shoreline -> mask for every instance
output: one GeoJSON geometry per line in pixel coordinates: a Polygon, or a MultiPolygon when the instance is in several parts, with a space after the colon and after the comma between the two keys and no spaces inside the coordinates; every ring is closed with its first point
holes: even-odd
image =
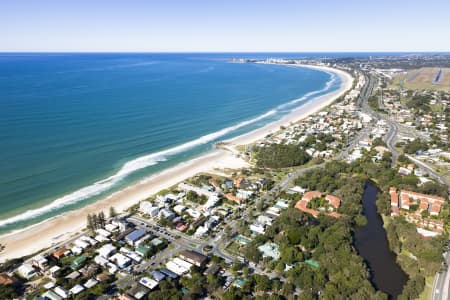
{"type": "MultiPolygon", "coordinates": [[[[36,224],[0,236],[0,243],[6,247],[0,254],[0,262],[10,259],[25,256],[64,241],[74,234],[86,227],[86,215],[103,211],[107,213],[112,205],[119,213],[136,204],[140,201],[162,190],[170,187],[201,172],[209,172],[214,173],[214,169],[238,169],[250,166],[245,161],[224,150],[215,149],[209,153],[182,163],[144,179],[103,199],[79,209],[62,214],[36,224]]],[[[306,67],[336,74],[342,81],[339,89],[330,93],[314,98],[297,108],[279,120],[252,131],[226,141],[236,145],[242,145],[249,144],[261,139],[270,134],[278,131],[281,126],[296,122],[325,108],[330,105],[352,87],[354,79],[349,73],[341,70],[323,66],[301,65],[290,65],[286,66],[299,67],[306,67]]]]}

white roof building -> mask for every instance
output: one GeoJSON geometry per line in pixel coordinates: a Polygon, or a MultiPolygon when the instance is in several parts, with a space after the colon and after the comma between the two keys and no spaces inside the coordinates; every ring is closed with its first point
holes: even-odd
{"type": "Polygon", "coordinates": [[[166,263],[166,265],[167,269],[180,276],[186,274],[188,271],[189,270],[185,268],[181,266],[180,266],[172,261],[170,261],[166,263]]]}
{"type": "Polygon", "coordinates": [[[116,263],[118,267],[122,269],[123,268],[127,267],[131,262],[131,259],[124,255],[120,253],[117,253],[110,257],[110,261],[112,261],[116,263]]]}
{"type": "Polygon", "coordinates": [[[147,277],[144,277],[138,282],[145,287],[150,288],[148,289],[153,290],[158,284],[158,282],[154,280],[147,277]]]}
{"type": "Polygon", "coordinates": [[[80,238],[78,238],[78,239],[74,241],[74,245],[82,249],[85,249],[89,247],[91,245],[82,239],[80,238]]]}
{"type": "Polygon", "coordinates": [[[116,252],[116,247],[111,244],[106,244],[104,245],[96,251],[102,257],[107,258],[112,254],[116,252]]]}
{"type": "Polygon", "coordinates": [[[26,279],[29,279],[36,275],[36,272],[34,268],[29,264],[22,264],[18,269],[18,271],[19,275],[26,279]]]}
{"type": "Polygon", "coordinates": [[[65,299],[69,297],[70,296],[68,291],[62,287],[61,286],[57,286],[53,291],[60,296],[65,299]]]}
{"type": "Polygon", "coordinates": [[[181,266],[189,270],[191,269],[189,268],[191,268],[193,264],[190,263],[184,260],[177,257],[173,259],[173,262],[180,266],[181,266]]]}
{"type": "Polygon", "coordinates": [[[83,249],[77,246],[73,246],[70,250],[73,254],[77,255],[81,255],[79,254],[83,253],[83,249]]]}
{"type": "Polygon", "coordinates": [[[85,283],[84,282],[84,287],[88,289],[94,287],[98,282],[98,281],[92,278],[90,279],[85,283]]]}
{"type": "Polygon", "coordinates": [[[111,236],[111,232],[108,231],[102,228],[100,228],[96,230],[97,233],[105,237],[107,237],[107,238],[111,236]]]}
{"type": "Polygon", "coordinates": [[[250,230],[256,233],[263,234],[265,233],[265,225],[257,222],[254,223],[249,226],[250,230]]]}
{"type": "Polygon", "coordinates": [[[113,232],[118,230],[118,226],[119,225],[110,223],[105,225],[105,229],[110,232],[113,232]]]}
{"type": "Polygon", "coordinates": [[[94,258],[95,263],[96,263],[101,266],[105,266],[107,265],[109,261],[106,258],[99,255],[94,258]]]}
{"type": "Polygon", "coordinates": [[[172,209],[178,214],[181,214],[185,209],[186,211],[186,206],[179,204],[177,205],[172,209]]]}
{"type": "Polygon", "coordinates": [[[142,201],[140,204],[140,210],[142,213],[147,215],[151,217],[155,217],[158,215],[159,209],[158,207],[152,206],[152,204],[150,202],[146,201],[142,201]]]}
{"type": "Polygon", "coordinates": [[[69,290],[70,294],[75,295],[79,294],[80,293],[86,289],[82,286],[78,284],[76,285],[69,290]]]}

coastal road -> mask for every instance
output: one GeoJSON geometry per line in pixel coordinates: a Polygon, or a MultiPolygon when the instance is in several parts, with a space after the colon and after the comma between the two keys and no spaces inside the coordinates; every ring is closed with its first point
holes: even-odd
{"type": "MultiPolygon", "coordinates": [[[[443,272],[437,273],[434,279],[433,286],[433,288],[431,298],[433,300],[448,300],[449,298],[450,291],[449,290],[450,276],[450,272],[448,269],[443,272]]],[[[450,266],[450,253],[448,252],[447,251],[444,255],[445,260],[448,266],[449,264],[450,266]]]]}
{"type": "Polygon", "coordinates": [[[450,184],[446,179],[444,176],[442,176],[435,171],[425,163],[417,159],[410,155],[406,154],[405,156],[416,164],[423,170],[427,173],[432,177],[436,179],[441,183],[446,185],[449,186],[449,190],[450,188],[450,184]]]}

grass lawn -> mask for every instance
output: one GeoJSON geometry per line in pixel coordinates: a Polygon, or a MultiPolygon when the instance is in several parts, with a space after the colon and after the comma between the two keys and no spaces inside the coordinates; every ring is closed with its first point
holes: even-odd
{"type": "Polygon", "coordinates": [[[240,244],[234,241],[232,242],[226,247],[226,251],[227,251],[233,254],[240,254],[240,250],[241,246],[240,244]]]}
{"type": "Polygon", "coordinates": [[[391,218],[390,217],[383,214],[381,214],[381,215],[383,222],[383,227],[386,229],[388,226],[391,220],[391,218]]]}
{"type": "Polygon", "coordinates": [[[427,276],[424,290],[419,296],[417,299],[420,300],[426,300],[431,299],[431,295],[432,291],[434,277],[432,276],[427,276]]]}

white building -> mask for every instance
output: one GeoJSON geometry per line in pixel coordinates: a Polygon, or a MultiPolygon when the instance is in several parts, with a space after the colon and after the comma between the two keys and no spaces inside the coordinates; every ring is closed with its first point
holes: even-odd
{"type": "Polygon", "coordinates": [[[57,286],[53,291],[58,295],[63,298],[65,298],[63,299],[69,298],[70,295],[68,291],[62,287],[61,286],[57,286]]]}
{"type": "Polygon", "coordinates": [[[36,272],[34,268],[29,264],[23,264],[18,268],[18,272],[20,276],[26,279],[29,279],[35,276],[36,274],[36,272]]]}
{"type": "Polygon", "coordinates": [[[144,277],[140,279],[139,283],[145,287],[151,289],[149,290],[153,290],[158,284],[158,282],[154,280],[147,277],[144,277]]]}
{"type": "Polygon", "coordinates": [[[149,202],[147,201],[143,201],[140,203],[140,207],[139,209],[142,213],[151,217],[155,217],[158,215],[159,209],[158,207],[152,206],[153,205],[149,202]]]}
{"type": "Polygon", "coordinates": [[[106,244],[104,245],[96,251],[102,257],[107,258],[111,255],[116,252],[116,247],[111,244],[106,244]]]}
{"type": "Polygon", "coordinates": [[[260,234],[264,234],[265,232],[265,225],[257,222],[254,223],[250,225],[250,230],[256,233],[260,234]]]}

